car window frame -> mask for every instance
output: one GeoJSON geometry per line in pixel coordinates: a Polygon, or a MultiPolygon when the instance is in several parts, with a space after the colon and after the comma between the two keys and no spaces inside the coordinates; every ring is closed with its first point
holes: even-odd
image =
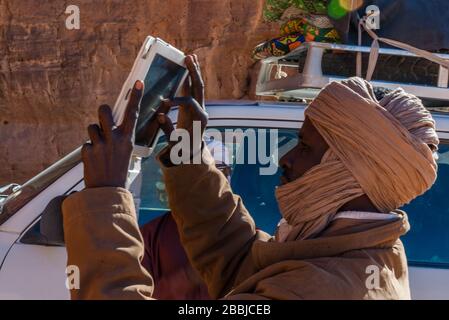
{"type": "MultiPolygon", "coordinates": [[[[440,269],[449,269],[449,262],[437,262],[429,261],[415,260],[411,259],[409,255],[407,255],[407,260],[408,266],[413,267],[435,268],[440,269]]],[[[439,145],[444,144],[444,145],[449,147],[449,137],[445,138],[442,137],[438,139],[440,140],[439,145]]],[[[437,133],[440,137],[440,133],[444,133],[443,136],[448,133],[445,131],[437,131],[437,133]]],[[[413,224],[410,224],[410,231],[408,232],[413,232],[413,224]]],[[[407,249],[405,245],[406,241],[404,244],[404,248],[405,248],[407,253],[407,249]]],[[[405,212],[408,214],[407,209],[405,212]]]]}

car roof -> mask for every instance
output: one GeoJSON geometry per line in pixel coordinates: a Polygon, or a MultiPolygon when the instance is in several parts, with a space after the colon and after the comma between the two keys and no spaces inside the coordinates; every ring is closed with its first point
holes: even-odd
{"type": "Polygon", "coordinates": [[[305,107],[306,105],[305,103],[297,102],[270,101],[248,100],[209,100],[207,101],[206,102],[206,106],[270,106],[274,107],[279,106],[289,106],[296,107],[300,106],[305,107]]]}
{"type": "MultiPolygon", "coordinates": [[[[210,100],[206,102],[206,107],[214,109],[222,109],[219,107],[232,107],[235,111],[235,107],[239,108],[240,107],[244,108],[246,107],[252,109],[263,108],[264,112],[268,109],[275,108],[281,113],[287,112],[290,116],[294,114],[298,114],[297,111],[303,112],[307,105],[306,103],[302,102],[289,102],[271,101],[249,100],[210,100]],[[295,110],[296,112],[292,114],[291,111],[295,110]]],[[[449,133],[449,113],[437,111],[430,110],[434,119],[435,119],[438,131],[441,131],[449,133]]]]}
{"type": "MultiPolygon", "coordinates": [[[[274,108],[279,108],[280,113],[282,109],[285,111],[289,109],[294,109],[303,111],[307,105],[306,103],[302,102],[294,102],[272,101],[248,100],[210,100],[206,102],[206,107],[231,107],[239,107],[246,108],[244,107],[255,108],[260,107],[265,109],[274,108]]],[[[437,126],[437,130],[440,131],[449,132],[449,113],[437,111],[430,110],[435,121],[437,126]]]]}

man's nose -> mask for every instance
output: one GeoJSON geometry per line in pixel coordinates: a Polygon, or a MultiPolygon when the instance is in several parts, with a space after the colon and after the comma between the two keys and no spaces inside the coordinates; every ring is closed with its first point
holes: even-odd
{"type": "Polygon", "coordinates": [[[279,162],[279,165],[283,170],[291,168],[291,163],[289,155],[290,155],[291,151],[288,152],[282,156],[279,162]]]}

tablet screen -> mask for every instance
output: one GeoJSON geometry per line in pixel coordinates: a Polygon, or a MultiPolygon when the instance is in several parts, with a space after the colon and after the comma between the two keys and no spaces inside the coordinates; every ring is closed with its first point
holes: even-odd
{"type": "Polygon", "coordinates": [[[141,103],[139,116],[137,121],[136,130],[136,144],[145,145],[145,135],[143,131],[160,103],[161,99],[173,98],[186,71],[185,68],[167,59],[160,54],[156,54],[147,74],[144,80],[145,88],[141,103]]]}

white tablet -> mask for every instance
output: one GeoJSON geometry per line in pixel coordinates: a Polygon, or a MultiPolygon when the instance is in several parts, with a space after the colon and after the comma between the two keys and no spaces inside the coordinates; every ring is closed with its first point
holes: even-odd
{"type": "MultiPolygon", "coordinates": [[[[177,94],[188,73],[184,63],[185,57],[184,53],[160,39],[148,36],[138,54],[131,71],[124,85],[113,109],[114,120],[117,125],[122,122],[124,114],[132,88],[137,80],[143,80],[145,86],[136,127],[136,137],[138,137],[140,132],[144,129],[156,110],[160,103],[161,99],[172,98],[177,94]]],[[[148,153],[150,151],[143,141],[136,140],[136,144],[140,149],[139,153],[148,153]],[[148,149],[146,152],[142,147],[148,149]]]]}

